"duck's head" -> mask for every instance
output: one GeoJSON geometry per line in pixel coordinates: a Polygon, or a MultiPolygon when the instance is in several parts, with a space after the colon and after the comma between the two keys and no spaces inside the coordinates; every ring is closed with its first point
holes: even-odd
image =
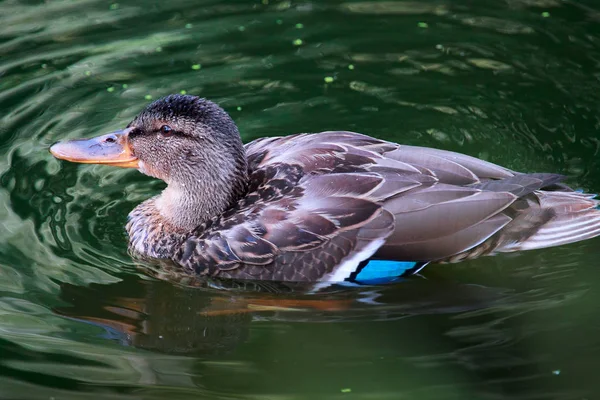
{"type": "Polygon", "coordinates": [[[58,142],[49,149],[55,157],[73,162],[100,164],[137,169],[141,172],[166,182],[169,186],[156,201],[160,214],[181,229],[192,229],[205,220],[221,212],[244,191],[247,179],[247,164],[244,148],[237,127],[229,115],[215,103],[191,95],[169,95],[150,104],[122,130],[89,139],[82,139],[58,142]]]}

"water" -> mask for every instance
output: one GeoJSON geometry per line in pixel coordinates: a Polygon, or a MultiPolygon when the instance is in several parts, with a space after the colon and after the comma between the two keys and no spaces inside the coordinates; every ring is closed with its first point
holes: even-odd
{"type": "Polygon", "coordinates": [[[211,98],[227,109],[239,125],[245,141],[264,136],[335,129],[353,130],[402,143],[438,147],[474,155],[518,170],[558,172],[568,175],[573,186],[600,192],[598,118],[600,94],[600,7],[594,1],[522,0],[490,1],[372,2],[232,1],[118,2],[92,1],[6,1],[0,7],[0,399],[160,399],[164,398],[281,399],[349,398],[378,399],[582,399],[598,397],[597,367],[600,356],[598,240],[539,251],[490,257],[454,265],[432,265],[419,277],[390,287],[308,296],[292,292],[276,293],[195,288],[158,279],[126,255],[125,217],[136,204],[160,191],[163,185],[134,171],[54,161],[46,149],[56,140],[96,135],[123,127],[151,99],[183,91],[211,98]]]}

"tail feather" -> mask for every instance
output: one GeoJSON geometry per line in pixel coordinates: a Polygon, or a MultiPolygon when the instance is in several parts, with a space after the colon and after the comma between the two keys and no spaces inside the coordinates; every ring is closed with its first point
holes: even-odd
{"type": "Polygon", "coordinates": [[[535,193],[539,200],[541,209],[549,210],[553,213],[553,217],[543,224],[525,240],[509,242],[495,250],[499,252],[505,252],[543,248],[567,244],[592,238],[600,235],[600,217],[599,202],[591,198],[589,194],[574,192],[552,192],[540,191],[535,193]]]}
{"type": "Polygon", "coordinates": [[[600,235],[600,211],[596,210],[591,210],[588,212],[581,212],[575,215],[569,215],[557,216],[545,226],[540,229],[526,241],[517,245],[513,250],[525,250],[543,248],[571,243],[588,239],[600,235]]]}

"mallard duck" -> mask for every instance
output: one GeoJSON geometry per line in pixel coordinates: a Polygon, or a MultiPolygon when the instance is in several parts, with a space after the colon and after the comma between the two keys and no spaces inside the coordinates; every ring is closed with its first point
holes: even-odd
{"type": "Polygon", "coordinates": [[[148,258],[173,260],[183,272],[196,276],[274,281],[375,283],[393,280],[418,271],[429,262],[455,262],[487,255],[561,245],[595,237],[600,233],[600,211],[593,195],[578,192],[561,183],[563,176],[549,173],[521,173],[466,155],[437,149],[400,145],[353,132],[337,131],[264,138],[243,144],[235,123],[223,109],[209,100],[189,95],[170,95],[148,105],[125,129],[90,139],[58,142],[49,149],[55,157],[69,161],[132,168],[168,183],[164,191],[137,206],[129,215],[127,226],[132,254],[148,258]]]}

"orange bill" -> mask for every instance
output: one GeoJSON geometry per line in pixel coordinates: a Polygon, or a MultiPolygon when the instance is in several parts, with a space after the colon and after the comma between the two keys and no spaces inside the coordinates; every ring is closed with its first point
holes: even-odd
{"type": "Polygon", "coordinates": [[[128,139],[129,132],[133,129],[128,128],[126,129],[89,139],[81,139],[58,142],[51,147],[50,151],[54,157],[72,162],[83,163],[101,164],[127,168],[138,168],[138,159],[133,154],[128,139]]]}

